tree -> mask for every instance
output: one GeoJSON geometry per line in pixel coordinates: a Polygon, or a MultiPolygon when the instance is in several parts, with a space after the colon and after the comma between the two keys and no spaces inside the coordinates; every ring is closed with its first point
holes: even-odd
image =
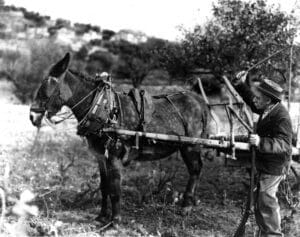
{"type": "Polygon", "coordinates": [[[64,52],[70,50],[67,48],[65,48],[57,44],[50,40],[44,39],[40,40],[32,40],[26,44],[29,50],[30,54],[24,54],[19,51],[14,52],[12,51],[7,51],[5,59],[3,63],[3,71],[8,78],[10,80],[14,83],[16,96],[23,102],[29,102],[33,97],[36,89],[43,79],[45,70],[60,57],[64,52]]]}
{"type": "Polygon", "coordinates": [[[159,66],[165,69],[169,73],[172,78],[183,78],[187,76],[192,70],[195,66],[193,61],[188,57],[186,56],[190,54],[187,51],[187,47],[183,47],[183,43],[166,42],[162,45],[157,46],[154,51],[154,56],[157,61],[159,66]]]}
{"type": "Polygon", "coordinates": [[[97,73],[104,72],[102,71],[110,72],[111,70],[111,68],[114,62],[112,54],[109,52],[108,52],[97,51],[90,55],[89,56],[87,62],[86,70],[89,74],[94,75],[97,73]]]}
{"type": "Polygon", "coordinates": [[[153,41],[137,44],[132,44],[126,41],[122,40],[110,46],[110,50],[119,55],[119,61],[114,70],[117,77],[130,78],[134,87],[138,88],[149,72],[152,69],[156,68],[152,52],[153,46],[153,41]]]}
{"type": "Polygon", "coordinates": [[[284,82],[288,76],[289,51],[288,49],[296,32],[296,26],[293,25],[294,19],[291,15],[286,14],[273,6],[268,6],[265,1],[261,0],[251,1],[233,0],[219,0],[213,7],[213,19],[203,27],[197,26],[192,32],[186,31],[184,39],[179,45],[170,47],[160,61],[164,62],[166,68],[172,69],[174,74],[180,75],[184,73],[188,74],[196,68],[204,68],[209,69],[217,78],[221,75],[226,74],[232,77],[237,71],[247,69],[272,54],[282,49],[287,48],[252,71],[255,74],[259,73],[270,77],[279,82],[284,82]],[[178,62],[180,66],[176,69],[178,62]],[[179,62],[181,58],[183,62],[179,62]]]}
{"type": "Polygon", "coordinates": [[[114,31],[106,29],[105,29],[103,30],[102,31],[102,39],[108,41],[116,34],[114,31]]]}

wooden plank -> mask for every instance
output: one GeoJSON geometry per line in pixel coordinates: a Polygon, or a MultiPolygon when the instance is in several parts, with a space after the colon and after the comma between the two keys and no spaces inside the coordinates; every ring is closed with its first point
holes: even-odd
{"type": "Polygon", "coordinates": [[[216,127],[216,131],[217,129],[216,133],[218,134],[220,133],[220,129],[219,126],[220,122],[219,118],[216,114],[214,110],[211,109],[209,101],[207,96],[206,95],[201,79],[198,77],[197,76],[198,84],[199,88],[202,96],[205,102],[209,107],[209,110],[213,120],[215,121],[216,127]]]}
{"type": "Polygon", "coordinates": [[[209,105],[210,104],[205,92],[202,82],[200,78],[201,77],[197,77],[198,84],[200,91],[201,94],[205,102],[205,103],[209,105]]]}
{"type": "Polygon", "coordinates": [[[249,133],[253,133],[253,129],[239,116],[232,106],[229,105],[228,108],[230,109],[231,113],[233,113],[240,123],[247,129],[249,133]]]}
{"type": "Polygon", "coordinates": [[[209,106],[211,107],[216,106],[220,106],[235,105],[240,106],[244,104],[244,101],[243,103],[235,102],[231,103],[227,102],[222,102],[218,103],[210,103],[209,106]]]}
{"type": "MultiPolygon", "coordinates": [[[[147,138],[155,140],[170,142],[178,142],[178,143],[195,145],[197,144],[202,145],[206,147],[219,149],[227,149],[232,148],[231,143],[230,141],[225,141],[222,139],[211,139],[197,138],[184,136],[164,134],[135,131],[122,129],[106,128],[102,132],[109,133],[114,133],[119,135],[132,136],[138,136],[147,138]]],[[[235,149],[245,151],[249,151],[250,153],[250,147],[249,143],[243,142],[234,142],[233,146],[234,144],[235,149]]],[[[292,149],[292,154],[293,156],[300,155],[300,152],[298,148],[294,147],[292,149]]]]}
{"type": "MultiPolygon", "coordinates": [[[[154,133],[127,130],[123,129],[119,129],[107,128],[102,130],[104,131],[102,132],[109,133],[115,133],[119,135],[136,136],[162,141],[176,142],[184,144],[189,144],[194,145],[198,144],[206,147],[219,148],[227,149],[225,148],[232,148],[231,142],[227,141],[212,139],[197,138],[184,136],[154,133]]],[[[248,143],[240,142],[236,142],[233,144],[237,150],[250,150],[250,147],[248,143]]]]}
{"type": "Polygon", "coordinates": [[[222,77],[228,89],[232,95],[237,101],[238,103],[242,103],[244,106],[243,105],[243,110],[244,110],[250,127],[253,127],[253,120],[251,115],[249,111],[245,106],[245,103],[241,96],[239,94],[232,85],[228,78],[225,76],[222,77]]]}

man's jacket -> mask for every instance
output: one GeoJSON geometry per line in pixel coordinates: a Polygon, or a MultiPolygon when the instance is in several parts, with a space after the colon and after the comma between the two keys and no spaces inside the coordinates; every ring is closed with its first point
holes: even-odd
{"type": "Polygon", "coordinates": [[[269,174],[275,175],[279,175],[283,173],[290,162],[291,158],[292,150],[292,126],[290,117],[288,112],[284,106],[279,102],[263,119],[261,115],[262,115],[263,111],[257,110],[253,102],[254,95],[247,85],[241,84],[235,87],[243,98],[245,102],[249,105],[253,112],[260,114],[259,120],[258,120],[256,128],[256,133],[261,137],[260,143],[257,149],[256,162],[256,167],[259,172],[263,172],[269,174]]]}

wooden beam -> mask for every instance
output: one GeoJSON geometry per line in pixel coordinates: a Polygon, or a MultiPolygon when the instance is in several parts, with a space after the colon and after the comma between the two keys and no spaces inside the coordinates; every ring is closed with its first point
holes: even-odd
{"type": "MultiPolygon", "coordinates": [[[[138,136],[146,138],[155,140],[173,142],[177,142],[183,144],[197,145],[196,144],[202,145],[206,147],[217,148],[221,148],[225,149],[228,148],[232,148],[232,145],[230,141],[219,140],[215,139],[211,139],[197,138],[184,136],[174,135],[164,134],[134,131],[122,129],[107,128],[102,130],[104,131],[102,132],[109,133],[114,133],[119,135],[132,136],[138,136]]],[[[250,150],[250,146],[248,143],[240,142],[236,142],[233,144],[237,150],[250,150]]]]}
{"type": "MultiPolygon", "coordinates": [[[[202,145],[206,147],[219,149],[228,149],[232,148],[231,142],[230,141],[226,141],[222,139],[213,139],[197,138],[184,136],[153,133],[144,132],[128,130],[122,129],[107,128],[103,129],[104,134],[105,133],[114,133],[119,135],[130,136],[138,136],[147,138],[155,140],[170,142],[177,142],[183,144],[188,144],[195,145],[197,144],[202,145]]],[[[249,143],[243,142],[234,142],[233,146],[234,144],[235,149],[245,151],[250,151],[250,147],[249,143]]],[[[297,156],[295,155],[300,155],[300,152],[298,148],[294,147],[292,149],[292,155],[297,156]]]]}
{"type": "Polygon", "coordinates": [[[243,109],[245,112],[250,127],[253,127],[253,121],[252,116],[251,116],[249,111],[245,105],[245,103],[241,96],[239,94],[232,85],[228,78],[225,76],[222,77],[228,89],[232,95],[237,101],[239,103],[240,103],[244,104],[243,109]]]}

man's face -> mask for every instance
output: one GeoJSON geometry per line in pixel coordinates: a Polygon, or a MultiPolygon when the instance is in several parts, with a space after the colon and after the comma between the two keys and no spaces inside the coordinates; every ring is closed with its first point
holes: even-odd
{"type": "Polygon", "coordinates": [[[265,110],[269,105],[271,101],[271,99],[265,95],[260,91],[256,89],[253,89],[253,92],[255,96],[253,99],[254,105],[255,105],[257,109],[261,110],[265,110]]]}

